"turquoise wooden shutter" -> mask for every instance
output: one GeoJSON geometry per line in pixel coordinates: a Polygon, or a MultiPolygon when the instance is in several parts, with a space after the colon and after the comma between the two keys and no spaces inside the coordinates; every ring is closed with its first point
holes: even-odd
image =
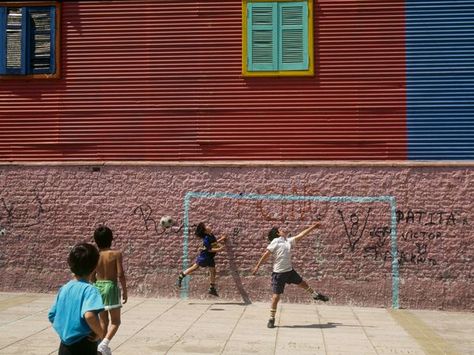
{"type": "Polygon", "coordinates": [[[247,51],[248,61],[247,66],[249,71],[274,71],[278,70],[278,32],[276,28],[278,12],[276,3],[247,3],[247,51]]]}
{"type": "Polygon", "coordinates": [[[308,11],[307,2],[292,2],[290,3],[280,3],[279,10],[279,70],[308,70],[309,66],[308,43],[308,11]]]}

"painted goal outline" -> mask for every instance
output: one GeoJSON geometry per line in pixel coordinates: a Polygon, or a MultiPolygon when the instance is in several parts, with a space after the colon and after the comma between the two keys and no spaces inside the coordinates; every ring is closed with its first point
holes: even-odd
{"type": "MultiPolygon", "coordinates": [[[[391,265],[392,283],[392,309],[399,309],[399,268],[397,248],[397,239],[396,200],[394,196],[369,196],[365,197],[357,196],[335,196],[331,197],[325,196],[312,196],[292,195],[270,194],[242,194],[215,192],[211,193],[207,192],[187,192],[184,199],[184,219],[183,252],[183,270],[188,269],[188,250],[189,228],[189,215],[190,203],[192,199],[235,199],[246,200],[299,201],[336,202],[345,202],[364,203],[383,202],[388,203],[390,207],[391,225],[391,255],[392,261],[391,265]]],[[[180,298],[187,298],[189,290],[189,278],[184,278],[180,298]]]]}

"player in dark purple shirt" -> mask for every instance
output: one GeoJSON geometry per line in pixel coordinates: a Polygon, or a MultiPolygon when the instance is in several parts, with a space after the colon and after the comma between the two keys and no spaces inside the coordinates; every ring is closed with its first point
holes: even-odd
{"type": "Polygon", "coordinates": [[[218,239],[213,235],[210,227],[203,222],[200,222],[196,228],[195,234],[197,237],[202,239],[203,245],[197,258],[195,263],[189,268],[180,274],[177,281],[177,286],[181,288],[182,280],[200,267],[208,267],[210,274],[210,281],[209,294],[216,296],[219,296],[215,287],[216,271],[214,258],[217,252],[221,251],[225,246],[218,244],[226,240],[226,235],[218,239]]]}

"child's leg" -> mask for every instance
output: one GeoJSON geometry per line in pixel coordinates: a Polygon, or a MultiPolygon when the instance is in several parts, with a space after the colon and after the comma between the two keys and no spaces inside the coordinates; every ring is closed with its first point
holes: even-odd
{"type": "Polygon", "coordinates": [[[209,269],[209,279],[210,281],[209,294],[216,296],[219,296],[215,287],[216,277],[216,271],[215,267],[210,266],[209,269]]]}
{"type": "Polygon", "coordinates": [[[274,310],[273,317],[273,319],[276,313],[277,307],[277,306],[279,302],[280,298],[280,294],[273,294],[272,297],[271,308],[273,312],[274,310]]]}
{"type": "Polygon", "coordinates": [[[280,299],[280,294],[274,293],[272,295],[271,307],[270,314],[270,318],[267,325],[268,328],[274,328],[276,312],[277,310],[278,303],[280,299]]]}
{"type": "Polygon", "coordinates": [[[108,334],[110,330],[109,327],[109,311],[104,311],[100,313],[99,314],[99,320],[102,327],[105,331],[106,335],[104,339],[99,343],[97,350],[100,354],[107,354],[108,345],[110,340],[108,337],[108,334]]]}
{"type": "Polygon", "coordinates": [[[194,264],[183,272],[180,273],[178,277],[177,284],[178,287],[181,287],[182,281],[185,277],[193,272],[199,268],[199,264],[195,263],[194,264]]]}
{"type": "Polygon", "coordinates": [[[112,339],[118,330],[121,323],[121,308],[115,308],[103,313],[110,313],[110,327],[106,328],[107,330],[105,338],[102,340],[98,346],[98,350],[103,354],[109,354],[110,352],[109,344],[112,339]]]}
{"type": "Polygon", "coordinates": [[[103,311],[99,313],[99,321],[101,326],[105,331],[107,334],[109,322],[109,312],[107,311],[103,311]]]}
{"type": "Polygon", "coordinates": [[[315,291],[308,285],[306,281],[305,282],[304,280],[300,283],[296,285],[302,288],[307,292],[311,294],[315,291]]]}
{"type": "Polygon", "coordinates": [[[194,264],[183,272],[181,273],[185,276],[189,275],[190,274],[199,268],[199,265],[196,263],[194,263],[194,264]]]}
{"type": "Polygon", "coordinates": [[[311,295],[311,297],[315,300],[320,300],[324,302],[328,301],[329,299],[328,297],[320,293],[316,292],[303,280],[301,283],[297,284],[298,286],[302,288],[311,295]]]}
{"type": "Polygon", "coordinates": [[[215,267],[209,267],[210,284],[212,286],[216,285],[215,284],[216,278],[216,271],[215,267]]]}
{"type": "Polygon", "coordinates": [[[121,323],[121,309],[119,308],[114,308],[109,311],[110,315],[110,327],[109,327],[107,332],[106,339],[111,340],[116,333],[121,323]]]}

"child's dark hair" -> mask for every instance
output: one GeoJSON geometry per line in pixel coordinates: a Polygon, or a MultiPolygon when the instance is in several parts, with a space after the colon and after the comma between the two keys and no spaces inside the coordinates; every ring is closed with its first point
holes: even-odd
{"type": "Polygon", "coordinates": [[[100,249],[106,248],[110,248],[112,243],[113,238],[113,234],[110,228],[106,227],[108,226],[101,225],[95,230],[94,235],[94,239],[97,245],[100,249]]]}
{"type": "Polygon", "coordinates": [[[195,231],[195,235],[200,238],[203,240],[206,234],[206,227],[204,222],[202,222],[198,224],[195,231]]]}
{"type": "Polygon", "coordinates": [[[75,245],[69,253],[68,262],[70,268],[73,273],[78,276],[86,276],[92,273],[96,267],[99,260],[99,252],[96,247],[89,243],[84,242],[75,245]]]}
{"type": "Polygon", "coordinates": [[[278,227],[273,227],[268,233],[268,239],[270,242],[274,239],[279,237],[279,231],[278,227]]]}

